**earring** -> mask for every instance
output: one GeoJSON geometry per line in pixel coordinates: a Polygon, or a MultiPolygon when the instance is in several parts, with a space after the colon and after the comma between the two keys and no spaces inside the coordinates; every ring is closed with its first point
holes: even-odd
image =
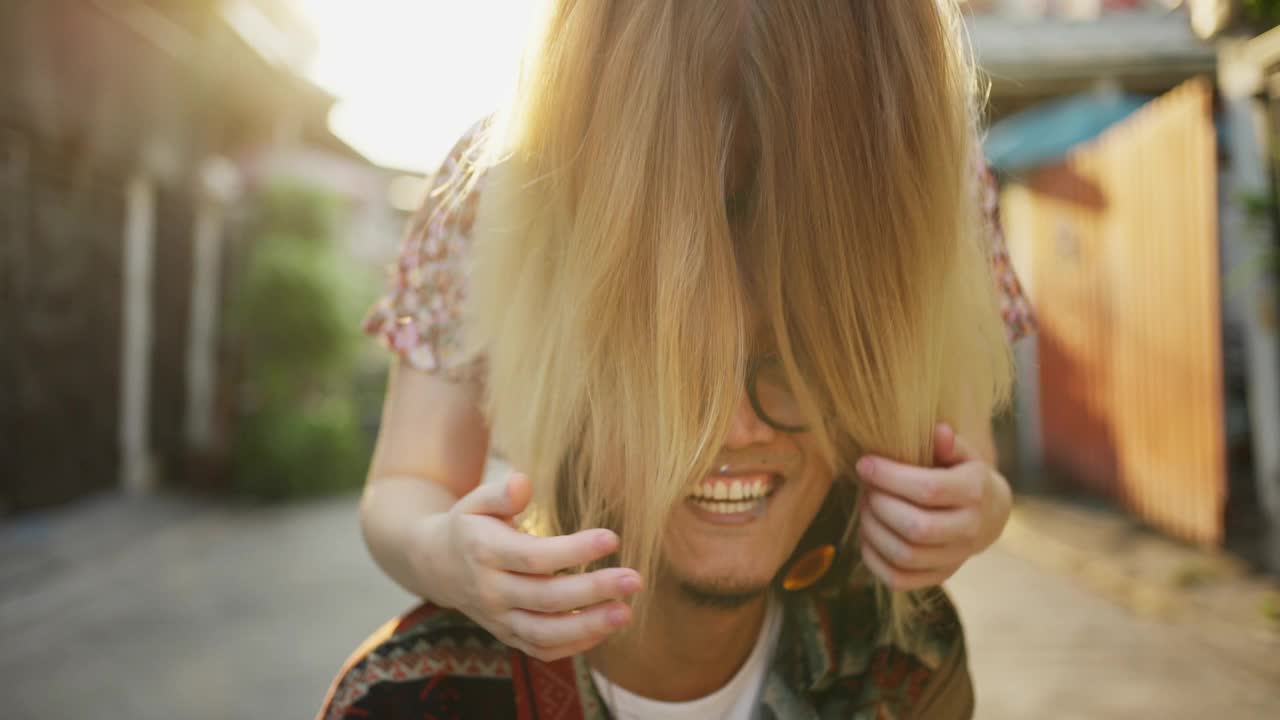
{"type": "Polygon", "coordinates": [[[782,585],[785,590],[792,591],[804,589],[810,587],[822,579],[834,563],[836,552],[835,546],[831,544],[822,544],[805,553],[794,562],[783,579],[782,585]]]}

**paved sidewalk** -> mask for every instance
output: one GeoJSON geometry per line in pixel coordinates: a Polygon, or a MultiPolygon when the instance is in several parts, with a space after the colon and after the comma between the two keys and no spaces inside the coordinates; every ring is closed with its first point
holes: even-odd
{"type": "MultiPolygon", "coordinates": [[[[378,574],[365,554],[358,532],[354,497],[269,509],[214,507],[176,500],[129,501],[110,498],[0,529],[0,703],[5,720],[101,718],[215,720],[310,718],[343,657],[372,629],[410,603],[410,599],[378,574]]],[[[1165,624],[1136,616],[1069,579],[998,547],[971,562],[951,584],[968,627],[982,720],[1153,718],[1280,718],[1280,688],[1267,678],[1209,656],[1200,645],[1165,624]]]]}
{"type": "Polygon", "coordinates": [[[365,553],[359,534],[354,497],[275,508],[216,508],[163,499],[134,502],[118,499],[95,502],[43,522],[62,531],[53,536],[36,528],[0,531],[0,558],[19,551],[46,556],[48,544],[72,546],[53,556],[53,566],[0,576],[0,715],[7,720],[223,720],[312,718],[343,659],[370,631],[411,605],[411,599],[379,574],[365,553]],[[97,546],[95,537],[106,535],[112,542],[97,546]]]}
{"type": "Polygon", "coordinates": [[[1075,578],[1053,573],[1015,554],[1007,545],[1000,544],[970,561],[949,585],[966,624],[980,720],[1021,720],[1045,718],[1055,720],[1200,720],[1217,717],[1226,720],[1269,720],[1280,716],[1280,684],[1248,668],[1224,662],[1194,638],[1157,619],[1139,616],[1084,588],[1075,578]]]}

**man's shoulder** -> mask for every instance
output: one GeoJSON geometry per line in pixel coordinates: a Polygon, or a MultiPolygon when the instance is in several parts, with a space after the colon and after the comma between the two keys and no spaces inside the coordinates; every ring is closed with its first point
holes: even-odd
{"type": "Polygon", "coordinates": [[[329,692],[318,718],[378,717],[408,717],[404,713],[411,710],[428,717],[516,717],[511,668],[520,656],[459,612],[427,604],[389,622],[368,638],[345,664],[329,692]]]}
{"type": "Polygon", "coordinates": [[[814,605],[820,612],[830,617],[837,644],[874,648],[894,647],[918,656],[923,664],[931,668],[939,666],[946,655],[964,643],[964,631],[958,611],[947,593],[940,588],[914,593],[916,610],[910,614],[903,637],[895,639],[883,631],[891,622],[887,596],[880,595],[876,588],[862,584],[856,584],[816,597],[814,605]]]}
{"type": "Polygon", "coordinates": [[[817,597],[797,614],[804,652],[812,671],[807,679],[815,690],[837,689],[855,707],[883,707],[895,716],[932,705],[934,697],[945,693],[949,706],[964,705],[963,695],[971,695],[963,628],[955,605],[941,589],[928,595],[900,638],[884,631],[890,622],[887,605],[874,588],[864,585],[854,585],[817,597]]]}

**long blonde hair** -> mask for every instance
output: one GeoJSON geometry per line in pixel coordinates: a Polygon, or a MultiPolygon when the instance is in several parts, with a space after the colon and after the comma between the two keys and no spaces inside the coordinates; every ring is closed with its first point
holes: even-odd
{"type": "MultiPolygon", "coordinates": [[[[932,429],[939,419],[989,411],[1006,395],[1011,371],[980,226],[974,183],[976,82],[954,3],[950,0],[552,0],[522,71],[517,97],[492,128],[471,271],[467,340],[487,358],[487,405],[495,446],[535,480],[533,526],[554,535],[594,526],[614,527],[623,538],[619,561],[651,578],[660,565],[663,530],[671,511],[713,463],[740,397],[757,323],[778,351],[832,472],[844,473],[865,449],[916,464],[932,463],[932,429]]],[[[893,629],[900,630],[911,609],[910,597],[893,598],[893,629]]]]}

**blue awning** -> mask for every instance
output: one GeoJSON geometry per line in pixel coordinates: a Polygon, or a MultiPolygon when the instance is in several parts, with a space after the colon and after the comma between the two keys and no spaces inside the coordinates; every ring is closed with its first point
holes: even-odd
{"type": "Polygon", "coordinates": [[[1151,99],[1143,96],[1117,93],[1079,95],[1043,104],[1008,117],[994,124],[989,130],[984,146],[988,161],[995,170],[1006,173],[1020,172],[1055,162],[1065,156],[1071,149],[1096,137],[1108,128],[1132,114],[1151,99]]]}

